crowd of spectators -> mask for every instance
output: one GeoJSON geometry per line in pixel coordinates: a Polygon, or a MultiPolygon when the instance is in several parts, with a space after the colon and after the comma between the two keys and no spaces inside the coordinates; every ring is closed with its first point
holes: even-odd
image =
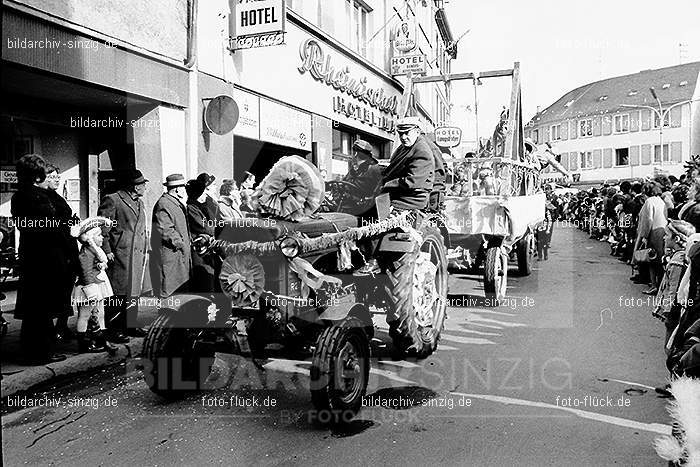
{"type": "Polygon", "coordinates": [[[700,161],[687,164],[687,171],[679,177],[661,174],[635,181],[624,181],[615,185],[607,184],[597,187],[555,195],[556,201],[548,203],[554,215],[588,233],[590,238],[609,243],[611,254],[632,268],[631,282],[648,286],[642,293],[654,296],[652,315],[664,323],[666,330],[664,348],[667,358],[666,365],[673,376],[686,375],[696,377],[700,376],[700,263],[700,229],[700,161]]]}

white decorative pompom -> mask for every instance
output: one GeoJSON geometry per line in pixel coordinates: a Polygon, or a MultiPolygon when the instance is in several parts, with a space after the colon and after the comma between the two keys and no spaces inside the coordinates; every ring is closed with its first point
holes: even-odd
{"type": "Polygon", "coordinates": [[[672,437],[668,436],[657,438],[654,443],[654,447],[657,453],[662,459],[675,462],[681,459],[682,455],[682,448],[676,439],[672,437]]]}

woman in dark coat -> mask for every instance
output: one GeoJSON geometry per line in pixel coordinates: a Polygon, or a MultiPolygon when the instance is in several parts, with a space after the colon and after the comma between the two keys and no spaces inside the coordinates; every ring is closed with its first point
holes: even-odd
{"type": "Polygon", "coordinates": [[[74,313],[71,301],[71,295],[72,287],[77,277],[78,265],[78,249],[76,239],[70,235],[70,225],[79,223],[79,218],[75,215],[65,199],[58,192],[61,179],[59,167],[49,163],[46,169],[47,175],[48,193],[54,205],[56,213],[56,217],[61,221],[62,226],[61,231],[64,241],[69,263],[70,275],[64,278],[66,283],[71,285],[65,287],[63,296],[61,296],[61,308],[63,312],[57,319],[56,324],[56,335],[57,339],[70,339],[74,336],[68,327],[67,321],[74,313]]]}
{"type": "Polygon", "coordinates": [[[23,320],[20,337],[23,355],[28,363],[39,364],[64,360],[66,356],[54,354],[55,330],[52,320],[65,313],[63,299],[67,288],[71,290],[75,272],[73,262],[74,254],[66,245],[66,229],[70,229],[61,219],[54,200],[47,187],[46,175],[46,161],[40,156],[32,154],[21,157],[17,164],[18,190],[13,196],[11,202],[11,210],[14,221],[20,232],[19,255],[20,276],[15,313],[15,317],[23,320]]]}
{"type": "MultiPolygon", "coordinates": [[[[187,206],[187,213],[190,229],[191,241],[203,234],[214,237],[215,233],[215,219],[209,217],[206,201],[205,185],[200,179],[188,181],[186,188],[188,197],[187,206]]],[[[192,268],[191,291],[195,293],[210,293],[216,291],[215,270],[216,266],[214,255],[209,255],[205,257],[200,256],[193,248],[192,257],[192,268]]]]}

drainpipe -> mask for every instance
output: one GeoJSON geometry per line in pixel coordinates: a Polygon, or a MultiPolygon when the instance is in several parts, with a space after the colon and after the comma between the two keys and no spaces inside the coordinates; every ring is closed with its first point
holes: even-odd
{"type": "Polygon", "coordinates": [[[196,61],[197,29],[197,22],[198,0],[189,0],[188,5],[187,43],[187,56],[184,62],[185,66],[190,69],[194,66],[196,61]]]}
{"type": "Polygon", "coordinates": [[[187,56],[183,64],[189,69],[188,78],[188,112],[186,113],[187,137],[187,153],[186,168],[188,177],[194,177],[197,171],[199,137],[200,137],[199,129],[200,113],[198,85],[197,50],[197,38],[198,0],[188,0],[187,48],[187,56]]]}

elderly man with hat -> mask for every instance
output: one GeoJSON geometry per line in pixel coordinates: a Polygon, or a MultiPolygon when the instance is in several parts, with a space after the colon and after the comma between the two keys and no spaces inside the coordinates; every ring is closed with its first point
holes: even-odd
{"type": "Polygon", "coordinates": [[[350,168],[343,181],[351,183],[357,187],[350,195],[353,202],[351,207],[355,214],[360,214],[365,212],[373,206],[374,202],[374,198],[378,193],[379,188],[382,176],[382,170],[374,156],[371,144],[364,140],[358,139],[353,144],[353,158],[351,162],[350,168]]]}
{"type": "Polygon", "coordinates": [[[393,153],[389,165],[385,170],[383,175],[381,191],[390,195],[391,205],[396,208],[404,210],[423,209],[427,207],[430,194],[433,188],[435,173],[435,159],[431,147],[425,138],[421,136],[420,122],[417,117],[407,117],[399,121],[396,128],[401,144],[393,153]]]}
{"type": "Polygon", "coordinates": [[[152,219],[153,227],[151,240],[152,250],[152,266],[151,270],[153,286],[155,295],[160,298],[168,297],[177,291],[186,291],[190,279],[192,266],[190,236],[185,201],[186,203],[185,177],[181,174],[172,174],[167,177],[164,184],[166,191],[157,202],[154,207],[152,219]]]}
{"type": "Polygon", "coordinates": [[[129,169],[119,173],[120,189],[114,193],[106,195],[102,200],[97,215],[113,220],[112,225],[103,227],[104,242],[103,249],[109,261],[107,273],[115,295],[107,301],[105,310],[107,327],[110,340],[117,342],[129,342],[124,333],[136,336],[143,336],[143,330],[139,329],[136,323],[137,306],[126,306],[137,302],[133,299],[151,290],[150,277],[146,275],[149,249],[147,213],[142,199],[146,189],[147,180],[139,170],[129,169]]]}

